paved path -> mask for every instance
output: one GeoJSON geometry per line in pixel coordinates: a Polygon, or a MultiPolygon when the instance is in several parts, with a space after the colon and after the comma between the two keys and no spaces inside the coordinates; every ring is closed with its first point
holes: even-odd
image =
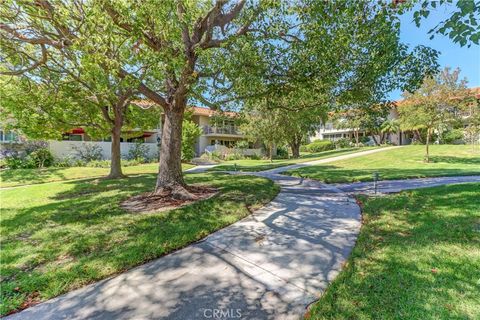
{"type": "Polygon", "coordinates": [[[349,154],[316,160],[295,164],[276,168],[268,170],[262,172],[266,173],[275,174],[279,174],[286,171],[290,170],[297,169],[308,166],[317,165],[327,163],[354,158],[367,155],[390,150],[398,148],[401,148],[401,146],[390,146],[392,147],[387,147],[370,150],[357,152],[349,154]]]}
{"type": "Polygon", "coordinates": [[[196,165],[195,167],[191,168],[188,169],[183,172],[187,173],[201,173],[205,172],[214,167],[218,165],[219,164],[206,164],[202,165],[196,165]]]}
{"type": "Polygon", "coordinates": [[[197,319],[212,318],[213,312],[229,314],[231,319],[298,319],[303,315],[308,305],[315,300],[338,273],[353,247],[360,228],[360,209],[353,200],[337,189],[314,181],[302,181],[298,178],[269,174],[282,188],[278,196],[269,204],[248,217],[207,237],[204,241],[196,243],[174,253],[126,272],[114,278],[108,279],[69,293],[8,317],[8,319],[197,319]]]}
{"type": "MultiPolygon", "coordinates": [[[[370,183],[358,184],[327,185],[315,181],[280,175],[274,170],[255,173],[236,173],[260,175],[275,180],[281,187],[281,191],[273,201],[250,216],[226,228],[212,234],[200,242],[106,280],[93,284],[7,317],[7,319],[212,319],[300,319],[309,305],[316,300],[338,273],[351,252],[361,225],[360,209],[348,193],[367,190],[370,183]]],[[[382,191],[397,191],[401,189],[480,180],[478,176],[469,177],[418,179],[410,181],[381,181],[382,191]]],[[[386,150],[381,149],[310,162],[318,164],[386,150]]],[[[289,170],[291,166],[277,169],[289,170]]]]}
{"type": "MultiPolygon", "coordinates": [[[[404,190],[432,187],[441,185],[461,183],[476,182],[480,182],[480,176],[456,176],[454,177],[437,177],[413,179],[397,180],[387,180],[379,181],[377,185],[377,192],[382,193],[395,193],[404,190]]],[[[348,193],[365,193],[370,194],[374,193],[374,182],[358,182],[356,183],[334,184],[334,186],[348,193]]]]}

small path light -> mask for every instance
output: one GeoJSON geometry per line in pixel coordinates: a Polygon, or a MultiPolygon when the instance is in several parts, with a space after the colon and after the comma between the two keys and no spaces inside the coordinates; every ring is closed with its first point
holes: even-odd
{"type": "Polygon", "coordinates": [[[378,184],[379,177],[379,173],[378,172],[374,172],[373,174],[374,186],[374,193],[377,194],[378,184]]]}
{"type": "Polygon", "coordinates": [[[237,169],[237,165],[238,164],[234,163],[234,170],[236,173],[237,169]]]}

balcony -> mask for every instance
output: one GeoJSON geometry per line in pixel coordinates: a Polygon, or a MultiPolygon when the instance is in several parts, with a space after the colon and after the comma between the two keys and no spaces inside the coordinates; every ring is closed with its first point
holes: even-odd
{"type": "Polygon", "coordinates": [[[210,135],[212,136],[217,135],[224,136],[228,135],[243,136],[243,133],[239,130],[237,126],[209,126],[205,125],[204,127],[203,125],[203,134],[206,135],[210,135]]]}

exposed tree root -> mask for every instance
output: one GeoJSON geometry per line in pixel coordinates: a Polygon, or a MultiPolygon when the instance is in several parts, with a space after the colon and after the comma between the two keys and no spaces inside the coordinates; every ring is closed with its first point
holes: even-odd
{"type": "Polygon", "coordinates": [[[153,192],[146,193],[129,198],[121,203],[121,207],[131,212],[140,213],[156,212],[178,208],[197,201],[207,199],[215,195],[219,191],[216,189],[203,186],[189,186],[185,187],[168,188],[161,188],[152,193],[153,192]]]}

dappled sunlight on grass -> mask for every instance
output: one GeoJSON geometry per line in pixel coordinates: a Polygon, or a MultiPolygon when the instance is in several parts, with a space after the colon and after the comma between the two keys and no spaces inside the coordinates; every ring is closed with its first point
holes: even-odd
{"type": "MultiPolygon", "coordinates": [[[[0,171],[0,187],[9,187],[57,181],[61,181],[86,178],[106,176],[109,172],[109,168],[81,167],[73,167],[65,168],[49,167],[51,168],[33,169],[5,169],[0,171]]],[[[129,175],[133,174],[154,173],[158,172],[158,163],[152,163],[133,166],[123,167],[123,173],[129,175]]],[[[185,170],[194,166],[193,165],[187,164],[182,164],[182,168],[185,170]]]]}
{"type": "Polygon", "coordinates": [[[94,179],[60,182],[48,185],[38,185],[2,190],[2,218],[1,225],[2,247],[1,255],[2,299],[2,315],[17,308],[29,297],[35,296],[43,300],[122,271],[180,248],[244,217],[253,209],[271,200],[280,189],[270,180],[248,176],[232,176],[219,173],[186,175],[187,182],[191,184],[205,184],[219,189],[220,193],[212,198],[170,211],[147,214],[132,214],[121,209],[118,203],[127,198],[153,189],[156,176],[152,174],[137,175],[121,180],[94,179]]]}
{"type": "Polygon", "coordinates": [[[364,223],[356,246],[346,267],[329,288],[326,293],[313,307],[312,318],[317,319],[347,318],[364,319],[380,318],[423,319],[476,319],[480,317],[480,306],[478,302],[478,285],[480,265],[480,233],[474,228],[480,224],[480,184],[466,184],[437,187],[406,192],[381,198],[360,197],[365,204],[363,210],[364,223]]]}

